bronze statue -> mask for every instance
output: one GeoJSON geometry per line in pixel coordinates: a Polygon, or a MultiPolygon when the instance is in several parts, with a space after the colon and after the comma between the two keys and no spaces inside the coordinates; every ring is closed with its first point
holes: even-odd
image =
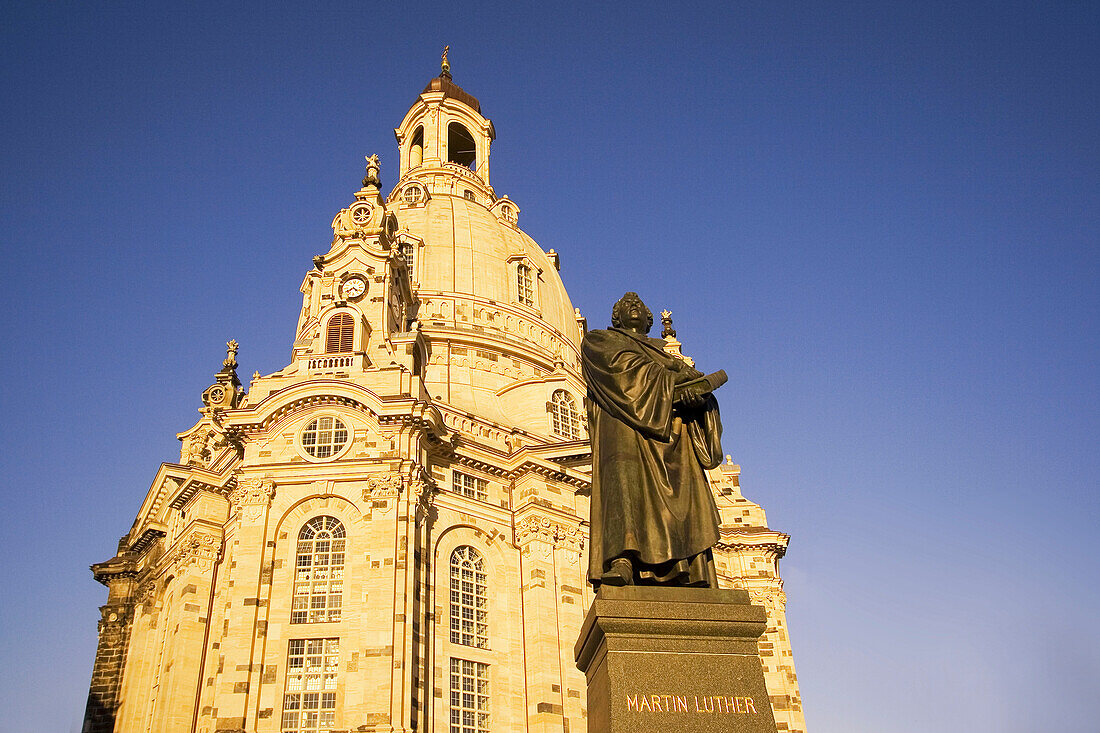
{"type": "Polygon", "coordinates": [[[725,381],[724,371],[707,376],[662,349],[665,341],[647,337],[653,322],[652,314],[636,293],[628,292],[613,306],[611,329],[589,331],[582,344],[582,367],[588,390],[587,409],[593,461],[589,581],[594,585],[661,584],[665,585],[717,587],[711,549],[718,539],[719,514],[704,471],[722,462],[721,429],[718,406],[712,392],[725,381]]]}

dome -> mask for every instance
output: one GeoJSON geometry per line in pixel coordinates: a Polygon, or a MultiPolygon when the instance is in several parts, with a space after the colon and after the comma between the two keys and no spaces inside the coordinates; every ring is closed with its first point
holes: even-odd
{"type": "MultiPolygon", "coordinates": [[[[496,305],[528,319],[542,321],[556,338],[550,343],[543,339],[532,339],[531,347],[550,350],[552,358],[560,348],[579,348],[580,335],[574,310],[554,262],[526,233],[484,204],[460,195],[438,193],[419,206],[401,205],[395,207],[407,247],[416,244],[418,263],[414,263],[414,277],[422,302],[436,294],[452,294],[471,304],[496,305]],[[524,263],[532,268],[532,304],[519,302],[516,267],[524,263]]],[[[433,314],[421,312],[421,321],[430,320],[433,314]]]]}
{"type": "Polygon", "coordinates": [[[489,148],[496,135],[491,122],[481,115],[479,101],[442,76],[430,82],[395,132],[401,152],[401,177],[388,198],[387,210],[397,215],[399,243],[410,265],[410,274],[420,302],[417,318],[431,349],[424,379],[433,397],[481,418],[534,433],[547,434],[547,406],[556,390],[566,389],[580,405],[584,392],[579,370],[580,324],[558,272],[557,254],[547,253],[518,226],[519,207],[505,196],[497,196],[489,177],[489,148]]]}

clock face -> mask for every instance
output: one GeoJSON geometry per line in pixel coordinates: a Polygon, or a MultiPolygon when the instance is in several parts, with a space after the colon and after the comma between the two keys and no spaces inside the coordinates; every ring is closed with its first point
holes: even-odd
{"type": "Polygon", "coordinates": [[[362,296],[366,290],[366,283],[361,278],[353,277],[345,281],[341,287],[341,294],[347,299],[353,299],[362,296]]]}

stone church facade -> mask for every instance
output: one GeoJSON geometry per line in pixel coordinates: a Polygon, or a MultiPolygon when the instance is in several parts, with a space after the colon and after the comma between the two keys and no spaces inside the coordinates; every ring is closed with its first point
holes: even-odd
{"type": "MultiPolygon", "coordinates": [[[[490,149],[496,132],[475,98],[454,84],[445,63],[395,129],[400,155],[399,181],[384,197],[376,157],[370,157],[363,185],[334,219],[332,246],[303,278],[303,303],[289,366],[243,384],[236,374],[236,342],[203,396],[199,422],[181,434],[180,461],[161,464],[134,522],[111,559],[92,566],[94,578],[108,587],[83,731],[304,733],[316,731],[585,732],[585,679],[573,664],[573,647],[593,593],[585,580],[590,455],[584,423],[579,347],[587,323],[569,302],[554,250],[546,252],[519,228],[520,207],[490,186],[490,149]]],[[[768,528],[763,510],[740,494],[738,466],[729,461],[710,474],[722,518],[721,541],[715,551],[721,585],[745,588],[768,611],[769,627],[759,646],[779,731],[805,730],[777,568],[789,536],[768,528]]],[[[674,331],[666,322],[668,350],[679,353],[674,331]]]]}

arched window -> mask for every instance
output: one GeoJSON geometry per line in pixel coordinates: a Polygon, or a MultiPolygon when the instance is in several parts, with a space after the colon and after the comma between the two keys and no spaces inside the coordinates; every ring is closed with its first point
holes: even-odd
{"type": "Polygon", "coordinates": [[[467,546],[460,546],[452,552],[450,560],[450,642],[484,649],[488,648],[487,625],[488,607],[486,577],[483,558],[474,548],[467,546]]]}
{"type": "Polygon", "coordinates": [[[330,516],[320,516],[305,524],[299,534],[297,546],[291,623],[338,622],[341,617],[346,534],[345,529],[340,521],[330,516]]]}
{"type": "Polygon", "coordinates": [[[342,312],[333,316],[328,322],[326,337],[326,353],[338,353],[349,352],[353,351],[354,333],[354,327],[353,320],[350,314],[342,312]]]}
{"type": "Polygon", "coordinates": [[[472,136],[464,126],[456,122],[448,124],[448,161],[460,164],[474,170],[476,163],[476,144],[472,136]]]}
{"type": "Polygon", "coordinates": [[[424,131],[422,126],[417,128],[413,136],[410,147],[409,168],[415,168],[423,164],[424,142],[424,131]]]}
{"type": "Polygon", "coordinates": [[[579,415],[574,398],[566,390],[556,390],[553,394],[551,400],[551,414],[552,430],[555,434],[570,440],[578,440],[582,437],[581,432],[579,415]]]}
{"type": "Polygon", "coordinates": [[[532,307],[534,307],[534,281],[532,269],[530,265],[520,262],[516,267],[517,299],[519,303],[532,307]]]}

